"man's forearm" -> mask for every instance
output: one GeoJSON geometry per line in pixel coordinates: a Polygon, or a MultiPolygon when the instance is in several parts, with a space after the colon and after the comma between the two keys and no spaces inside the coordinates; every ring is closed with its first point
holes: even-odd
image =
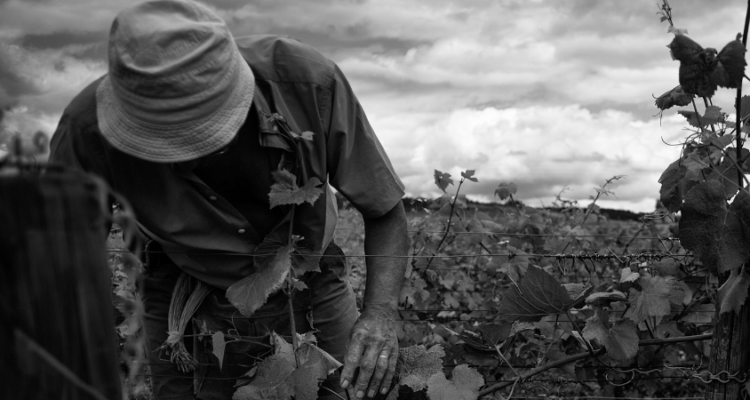
{"type": "Polygon", "coordinates": [[[376,308],[384,308],[395,312],[397,308],[399,295],[404,276],[407,260],[404,256],[408,255],[408,238],[406,228],[406,218],[403,205],[400,201],[392,210],[379,218],[365,219],[365,239],[364,246],[366,255],[387,256],[385,257],[366,257],[367,277],[364,301],[364,310],[376,308]]]}

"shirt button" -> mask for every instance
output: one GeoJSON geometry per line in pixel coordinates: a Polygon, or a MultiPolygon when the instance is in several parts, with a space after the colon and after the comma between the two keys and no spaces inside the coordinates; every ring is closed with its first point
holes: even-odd
{"type": "Polygon", "coordinates": [[[212,195],[212,196],[209,197],[209,199],[213,201],[217,200],[217,197],[212,195]]]}
{"type": "Polygon", "coordinates": [[[239,228],[238,233],[243,234],[241,233],[245,233],[245,229],[240,229],[239,228]]]}

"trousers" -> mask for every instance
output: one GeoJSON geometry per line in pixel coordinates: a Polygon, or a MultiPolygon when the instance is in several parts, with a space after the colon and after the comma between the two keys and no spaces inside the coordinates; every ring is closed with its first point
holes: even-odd
{"type": "MultiPolygon", "coordinates": [[[[291,326],[287,296],[282,291],[271,295],[266,303],[250,317],[243,316],[225,299],[223,290],[216,289],[204,300],[186,330],[184,339],[187,350],[192,353],[199,365],[194,371],[186,373],[180,371],[159,348],[168,336],[168,312],[173,289],[181,270],[164,255],[151,259],[140,283],[139,290],[144,307],[143,327],[145,332],[145,344],[154,400],[231,400],[236,380],[273,351],[268,345],[271,331],[279,334],[291,343],[291,326]],[[221,369],[212,353],[212,344],[204,337],[195,336],[201,325],[211,331],[220,330],[226,334],[250,337],[253,341],[227,342],[221,369]]],[[[300,279],[307,285],[307,289],[295,292],[293,303],[295,326],[298,333],[315,332],[319,347],[343,363],[350,331],[359,315],[353,291],[349,284],[345,259],[340,248],[331,242],[320,262],[321,272],[308,272],[300,279]]],[[[346,397],[339,383],[339,373],[335,372],[322,383],[318,395],[319,399],[341,399],[334,392],[346,397]]]]}

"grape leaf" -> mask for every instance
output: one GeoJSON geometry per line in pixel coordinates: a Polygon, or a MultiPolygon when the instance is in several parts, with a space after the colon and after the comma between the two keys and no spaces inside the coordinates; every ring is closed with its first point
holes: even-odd
{"type": "Polygon", "coordinates": [[[510,197],[515,194],[517,190],[517,186],[513,182],[507,183],[503,183],[505,182],[499,184],[495,190],[494,195],[500,198],[500,200],[504,200],[510,197]]]}
{"type": "Polygon", "coordinates": [[[293,249],[292,245],[279,246],[265,241],[255,249],[257,254],[272,254],[262,257],[256,257],[255,263],[256,271],[250,275],[233,284],[227,289],[226,298],[245,316],[250,316],[261,306],[265,303],[269,295],[280,288],[291,268],[291,259],[290,255],[293,249]]]}
{"type": "Polygon", "coordinates": [[[687,169],[682,163],[681,159],[670,164],[660,177],[658,181],[661,185],[660,192],[660,202],[671,212],[675,212],[679,211],[683,198],[683,185],[682,181],[685,176],[687,169]]]}
{"type": "Polygon", "coordinates": [[[478,182],[477,178],[474,178],[473,175],[475,174],[475,170],[468,170],[461,172],[461,176],[465,179],[467,179],[474,182],[478,182]]]}
{"type": "Polygon", "coordinates": [[[727,151],[730,157],[724,157],[721,163],[717,166],[706,176],[706,180],[716,180],[722,183],[724,190],[724,197],[728,200],[735,196],[741,188],[738,184],[737,180],[738,176],[738,170],[734,161],[733,160],[736,156],[735,148],[728,148],[727,151]]]}
{"type": "Polygon", "coordinates": [[[750,116],[750,96],[746,95],[745,95],[741,97],[740,112],[740,117],[741,119],[745,119],[749,114],[750,116]]]}
{"type": "Polygon", "coordinates": [[[337,360],[331,355],[319,347],[312,343],[308,342],[303,342],[297,350],[296,353],[301,364],[307,365],[311,368],[314,375],[317,380],[322,380],[342,366],[343,364],[337,360]]]}
{"type": "Polygon", "coordinates": [[[715,308],[714,304],[701,304],[694,308],[694,310],[681,318],[680,321],[696,324],[708,324],[712,323],[715,312],[715,308]]]}
{"type": "Polygon", "coordinates": [[[683,161],[683,165],[687,168],[688,172],[696,173],[700,174],[702,170],[711,166],[711,165],[707,157],[702,156],[697,152],[693,152],[686,157],[683,161]]]}
{"type": "Polygon", "coordinates": [[[448,173],[444,173],[438,170],[434,170],[435,184],[445,193],[449,184],[452,185],[453,181],[450,177],[452,176],[448,173]]]}
{"type": "Polygon", "coordinates": [[[316,177],[310,178],[301,188],[297,185],[295,176],[290,172],[281,168],[280,170],[271,173],[275,183],[271,185],[269,196],[270,207],[273,208],[281,205],[300,204],[307,202],[313,205],[323,192],[321,188],[322,182],[316,177]]]}
{"type": "Polygon", "coordinates": [[[423,390],[427,385],[428,380],[434,373],[442,373],[443,367],[442,358],[446,355],[441,345],[434,345],[428,350],[422,345],[413,345],[399,350],[399,358],[397,368],[397,376],[401,384],[408,386],[415,391],[423,390]]]}
{"type": "Polygon", "coordinates": [[[573,305],[570,307],[578,307],[584,303],[586,298],[590,293],[594,287],[580,283],[565,283],[561,285],[565,288],[570,298],[570,299],[574,301],[573,305]]]}
{"type": "Polygon", "coordinates": [[[619,291],[615,291],[611,292],[597,292],[590,295],[586,298],[585,303],[594,306],[601,306],[608,305],[612,302],[624,301],[627,300],[627,296],[623,293],[619,291]]]}
{"type": "Polygon", "coordinates": [[[741,42],[735,40],[730,42],[717,54],[716,50],[712,48],[703,49],[699,44],[684,35],[676,35],[669,46],[673,58],[680,61],[679,76],[680,84],[686,92],[702,97],[711,97],[714,93],[717,86],[735,88],[741,83],[746,63],[744,59],[745,49],[741,42]]]}
{"type": "Polygon", "coordinates": [[[748,293],[748,289],[750,286],[750,278],[743,268],[736,268],[731,270],[730,276],[719,289],[718,293],[720,308],[720,313],[735,311],[739,315],[742,306],[747,298],[748,293]]]}
{"type": "Polygon", "coordinates": [[[264,359],[259,365],[251,384],[237,388],[232,398],[234,400],[255,400],[288,399],[294,395],[294,386],[290,383],[288,378],[294,371],[294,365],[278,355],[273,355],[264,359]]]}
{"type": "Polygon", "coordinates": [[[725,119],[720,107],[711,105],[705,108],[704,114],[701,118],[709,121],[709,123],[715,123],[724,122],[724,118],[725,119]]]}
{"type": "Polygon", "coordinates": [[[626,267],[622,269],[621,274],[620,283],[635,282],[640,276],[641,275],[637,272],[633,272],[629,267],[626,267]]]}
{"type": "Polygon", "coordinates": [[[655,101],[657,107],[662,110],[668,109],[674,106],[685,106],[690,104],[694,96],[684,91],[681,86],[677,86],[658,97],[655,101]]]}
{"type": "Polygon", "coordinates": [[[301,246],[295,246],[294,251],[291,256],[293,267],[295,272],[295,276],[300,276],[309,271],[312,272],[321,272],[320,266],[322,255],[310,248],[301,246]]]}
{"type": "Polygon", "coordinates": [[[670,303],[681,304],[684,297],[684,291],[673,277],[667,277],[643,275],[638,281],[641,287],[640,291],[633,288],[630,289],[629,303],[630,307],[623,317],[629,318],[636,323],[640,323],[649,317],[655,317],[660,318],[669,314],[671,310],[670,303]]]}
{"type": "Polygon", "coordinates": [[[547,315],[567,312],[577,301],[569,296],[567,290],[552,276],[540,268],[530,265],[518,286],[512,286],[505,294],[499,305],[498,313],[501,318],[508,320],[514,320],[518,319],[530,321],[536,321],[547,315]]]}
{"type": "Polygon", "coordinates": [[[431,376],[428,380],[428,385],[427,394],[430,400],[476,400],[478,397],[479,389],[484,383],[484,379],[480,373],[470,368],[467,365],[463,364],[454,368],[451,380],[446,379],[442,371],[431,376]]]}
{"type": "Polygon", "coordinates": [[[223,359],[224,358],[226,342],[225,343],[224,333],[221,331],[217,331],[212,334],[212,352],[218,359],[220,370],[222,369],[223,359]]]}
{"type": "MultiPolygon", "coordinates": [[[[668,33],[672,33],[676,35],[687,35],[688,32],[687,29],[685,29],[675,28],[674,26],[670,26],[668,29],[668,33]]],[[[662,18],[667,18],[665,17],[664,17],[662,18]]]]}
{"type": "Polygon", "coordinates": [[[294,352],[293,345],[287,342],[283,337],[279,335],[275,332],[271,332],[271,342],[274,346],[274,355],[275,355],[287,361],[292,365],[296,365],[296,361],[294,352]]]}
{"type": "Polygon", "coordinates": [[[733,40],[726,45],[719,53],[717,57],[718,62],[711,74],[711,80],[721,87],[732,88],[736,88],[741,84],[744,73],[744,69],[746,65],[745,56],[746,48],[739,40],[733,40]]]}
{"type": "Polygon", "coordinates": [[[504,321],[500,323],[489,323],[480,325],[478,329],[481,333],[483,338],[487,341],[493,345],[495,345],[504,341],[509,337],[512,328],[512,324],[504,321]]]}
{"type": "Polygon", "coordinates": [[[621,321],[610,327],[608,314],[603,308],[597,308],[593,317],[587,319],[586,325],[582,331],[583,337],[589,340],[595,340],[607,349],[607,355],[613,359],[618,360],[625,360],[633,358],[637,353],[639,340],[636,326],[632,321],[626,320],[621,321]]]}
{"type": "Polygon", "coordinates": [[[294,400],[316,400],[318,391],[318,379],[315,366],[311,364],[302,364],[299,368],[295,369],[289,377],[289,381],[294,389],[294,400]]]}
{"type": "Polygon", "coordinates": [[[750,239],[748,235],[750,228],[747,224],[750,220],[743,215],[749,215],[743,211],[750,205],[750,196],[744,190],[738,194],[729,208],[724,195],[725,191],[724,185],[716,180],[710,180],[699,184],[690,189],[685,197],[685,201],[682,207],[682,216],[679,223],[679,229],[682,245],[699,257],[701,261],[713,271],[725,272],[737,267],[746,261],[750,252],[750,239]]]}
{"type": "MultiPolygon", "coordinates": [[[[548,359],[553,362],[566,358],[568,355],[562,351],[558,348],[552,347],[545,354],[548,359]]],[[[559,371],[567,375],[571,378],[577,380],[578,378],[576,375],[576,363],[568,363],[556,368],[559,371]]]]}

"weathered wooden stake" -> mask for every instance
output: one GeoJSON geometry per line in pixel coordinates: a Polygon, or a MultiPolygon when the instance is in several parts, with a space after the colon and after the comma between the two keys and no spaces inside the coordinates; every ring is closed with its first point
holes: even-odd
{"type": "MultiPolygon", "coordinates": [[[[750,367],[750,306],[750,301],[746,301],[738,314],[734,312],[719,314],[719,304],[717,308],[711,350],[709,369],[712,374],[718,374],[724,371],[731,374],[739,373],[737,377],[741,379],[747,374],[750,367]]],[[[717,380],[707,385],[706,400],[733,400],[747,398],[742,392],[744,384],[733,379],[728,379],[727,373],[717,378],[728,380],[727,384],[717,380]]]]}
{"type": "Polygon", "coordinates": [[[107,191],[101,181],[83,173],[65,172],[52,172],[42,176],[33,172],[15,171],[9,176],[0,176],[0,377],[0,399],[122,399],[117,346],[111,296],[111,280],[106,258],[105,240],[107,232],[107,191]]]}

